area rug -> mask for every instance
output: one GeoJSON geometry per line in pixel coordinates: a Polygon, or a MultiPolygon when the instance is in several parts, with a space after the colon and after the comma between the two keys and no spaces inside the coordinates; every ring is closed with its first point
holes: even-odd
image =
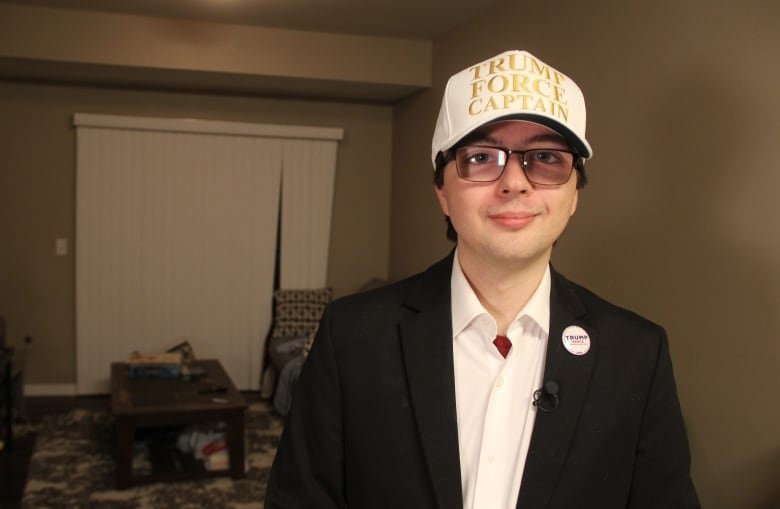
{"type": "Polygon", "coordinates": [[[282,421],[268,403],[253,403],[247,411],[246,432],[247,473],[245,479],[233,480],[228,477],[211,478],[203,480],[148,484],[121,490],[114,490],[113,419],[105,413],[77,410],[64,414],[47,416],[40,423],[22,503],[23,509],[69,508],[142,509],[174,508],[181,509],[209,508],[242,509],[262,509],[266,484],[271,464],[281,433],[282,421]]]}

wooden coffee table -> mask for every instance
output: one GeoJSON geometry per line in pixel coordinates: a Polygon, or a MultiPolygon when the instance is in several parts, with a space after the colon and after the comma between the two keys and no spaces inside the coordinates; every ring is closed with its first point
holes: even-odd
{"type": "Polygon", "coordinates": [[[116,488],[124,488],[138,483],[179,480],[228,475],[235,479],[241,478],[245,475],[244,428],[244,414],[248,405],[217,360],[196,360],[191,365],[205,369],[205,376],[197,380],[167,379],[132,379],[128,377],[128,365],[124,363],[111,363],[111,411],[115,418],[116,436],[116,488]],[[152,472],[148,475],[135,475],[132,468],[134,445],[137,429],[142,428],[160,428],[212,423],[224,422],[227,447],[229,454],[229,469],[220,471],[208,471],[196,461],[190,461],[186,469],[172,469],[152,464],[152,472]]]}

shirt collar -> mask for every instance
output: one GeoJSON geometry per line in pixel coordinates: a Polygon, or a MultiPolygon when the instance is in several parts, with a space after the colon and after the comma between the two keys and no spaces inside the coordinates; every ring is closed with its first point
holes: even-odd
{"type": "MultiPolygon", "coordinates": [[[[459,263],[457,248],[456,247],[451,276],[451,291],[452,325],[453,337],[457,336],[473,321],[479,316],[484,315],[490,316],[480,302],[462,270],[459,263]]],[[[550,310],[551,275],[549,265],[548,265],[540,283],[524,307],[520,310],[510,326],[510,328],[523,317],[526,316],[535,322],[542,330],[545,336],[549,334],[550,310]]],[[[496,322],[491,318],[494,328],[496,322]]]]}

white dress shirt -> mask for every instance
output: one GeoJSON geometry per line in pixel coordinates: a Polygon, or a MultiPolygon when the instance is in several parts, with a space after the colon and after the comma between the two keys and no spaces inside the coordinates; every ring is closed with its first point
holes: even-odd
{"type": "Polygon", "coordinates": [[[453,344],[457,420],[464,509],[515,509],[519,490],[536,414],[532,401],[533,392],[541,387],[549,328],[551,279],[549,266],[531,298],[510,324],[506,333],[513,345],[505,360],[493,344],[497,331],[496,322],[481,304],[460,268],[456,251],[451,280],[453,344]]]}

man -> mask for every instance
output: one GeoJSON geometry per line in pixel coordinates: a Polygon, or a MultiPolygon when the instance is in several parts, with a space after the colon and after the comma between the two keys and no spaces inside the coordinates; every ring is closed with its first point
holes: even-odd
{"type": "Polygon", "coordinates": [[[690,476],[688,445],[663,329],[632,313],[609,304],[550,269],[551,250],[576,209],[579,189],[585,182],[583,160],[593,155],[585,136],[585,106],[581,91],[571,79],[528,53],[511,50],[462,71],[449,79],[433,137],[434,189],[448,222],[449,236],[457,241],[455,252],[417,276],[374,291],[337,300],[326,309],[313,347],[303,370],[269,480],[266,508],[409,508],[530,509],[699,508],[690,476]]]}

